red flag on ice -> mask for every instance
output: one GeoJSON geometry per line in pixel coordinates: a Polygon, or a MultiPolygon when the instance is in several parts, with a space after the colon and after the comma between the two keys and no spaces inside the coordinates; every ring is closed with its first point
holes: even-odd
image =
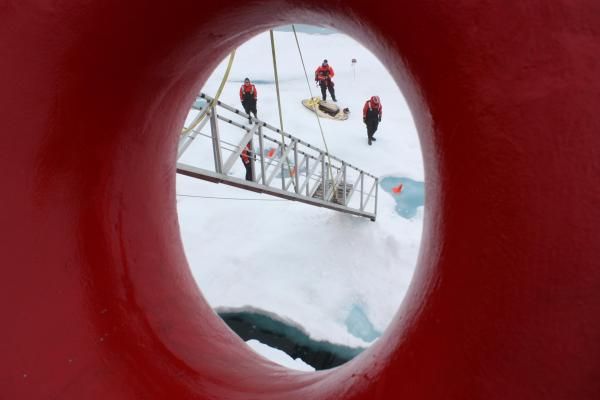
{"type": "Polygon", "coordinates": [[[403,184],[399,184],[399,185],[392,188],[392,192],[397,194],[401,193],[401,192],[403,189],[403,184]]]}

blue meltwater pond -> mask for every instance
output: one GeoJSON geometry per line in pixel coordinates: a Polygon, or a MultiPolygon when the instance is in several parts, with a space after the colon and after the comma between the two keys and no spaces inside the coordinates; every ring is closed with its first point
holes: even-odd
{"type": "Polygon", "coordinates": [[[380,185],[383,190],[391,195],[396,200],[396,212],[403,217],[409,219],[416,216],[418,207],[424,206],[424,182],[416,181],[409,178],[401,177],[392,177],[388,176],[380,180],[380,185]],[[402,188],[400,192],[397,192],[400,184],[402,184],[402,188]]]}

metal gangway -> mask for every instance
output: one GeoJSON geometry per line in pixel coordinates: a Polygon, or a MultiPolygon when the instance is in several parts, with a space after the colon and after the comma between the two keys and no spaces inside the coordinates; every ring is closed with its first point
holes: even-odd
{"type": "Polygon", "coordinates": [[[222,102],[200,93],[188,115],[196,119],[196,125],[184,132],[179,141],[177,172],[184,175],[217,183],[222,183],[236,187],[368,218],[375,222],[377,212],[378,178],[304,141],[222,102]],[[245,169],[240,157],[249,142],[250,146],[249,156],[253,180],[244,180],[245,169]],[[189,151],[193,142],[195,151],[189,151]]]}

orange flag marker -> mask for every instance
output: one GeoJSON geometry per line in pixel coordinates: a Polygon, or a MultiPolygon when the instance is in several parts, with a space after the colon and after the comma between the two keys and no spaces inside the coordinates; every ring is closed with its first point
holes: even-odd
{"type": "Polygon", "coordinates": [[[402,192],[403,188],[403,184],[402,183],[397,186],[392,188],[392,192],[398,194],[402,192]]]}

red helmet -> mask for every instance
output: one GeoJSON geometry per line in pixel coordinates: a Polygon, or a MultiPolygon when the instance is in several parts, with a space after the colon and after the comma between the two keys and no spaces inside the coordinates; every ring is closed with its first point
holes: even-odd
{"type": "Polygon", "coordinates": [[[380,102],[380,100],[378,96],[372,96],[371,98],[371,102],[375,104],[376,105],[378,105],[380,102]]]}

